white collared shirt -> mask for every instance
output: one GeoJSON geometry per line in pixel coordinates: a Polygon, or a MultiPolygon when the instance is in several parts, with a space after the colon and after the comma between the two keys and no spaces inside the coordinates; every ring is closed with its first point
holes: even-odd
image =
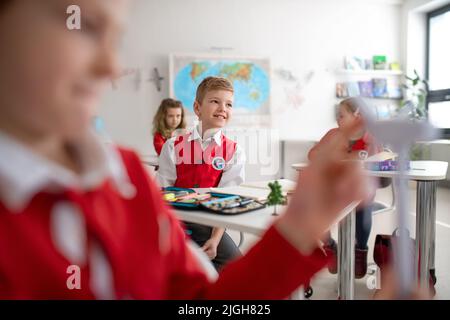
{"type": "MultiPolygon", "coordinates": [[[[177,180],[175,147],[174,144],[177,137],[167,140],[162,149],[159,159],[159,168],[157,172],[157,180],[162,187],[166,187],[173,186],[177,180]]],[[[226,164],[218,187],[236,186],[242,184],[245,178],[245,154],[238,144],[236,148],[234,155],[226,164]]],[[[192,131],[187,141],[199,140],[202,150],[205,150],[211,143],[215,143],[217,146],[221,146],[222,140],[222,130],[219,130],[204,140],[197,125],[192,131]]]]}
{"type": "Polygon", "coordinates": [[[118,152],[112,145],[103,144],[94,133],[89,132],[81,139],[72,145],[75,155],[81,163],[82,175],[77,175],[69,170],[35,153],[27,147],[5,134],[0,132],[0,201],[4,203],[7,208],[14,212],[19,212],[25,208],[34,195],[42,191],[56,191],[66,188],[81,190],[90,190],[100,185],[107,177],[111,177],[115,186],[124,197],[131,197],[135,191],[130,181],[126,170],[118,152]]]}

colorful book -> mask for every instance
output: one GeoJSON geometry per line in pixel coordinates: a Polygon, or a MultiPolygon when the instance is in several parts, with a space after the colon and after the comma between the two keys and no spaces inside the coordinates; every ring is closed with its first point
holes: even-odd
{"type": "Polygon", "coordinates": [[[358,81],[358,83],[360,94],[363,97],[372,97],[373,95],[373,86],[372,81],[358,81]]]}
{"type": "Polygon", "coordinates": [[[353,97],[359,96],[360,94],[359,86],[357,82],[348,82],[347,84],[347,88],[348,96],[353,97]]]}
{"type": "Polygon", "coordinates": [[[372,79],[373,87],[373,96],[376,97],[386,97],[388,96],[387,91],[387,79],[383,78],[378,78],[380,79],[372,79]]]}
{"type": "Polygon", "coordinates": [[[399,87],[390,87],[392,88],[388,88],[388,95],[390,98],[397,99],[401,99],[403,98],[402,89],[399,87]]]}
{"type": "Polygon", "coordinates": [[[390,69],[393,70],[400,71],[400,64],[397,62],[393,62],[391,63],[390,64],[390,69]]]}
{"type": "Polygon", "coordinates": [[[382,55],[375,55],[377,56],[373,56],[373,65],[375,70],[383,70],[387,69],[387,61],[386,56],[382,55]]]}
{"type": "Polygon", "coordinates": [[[365,69],[365,60],[362,58],[354,56],[346,56],[344,59],[345,69],[350,70],[358,70],[365,69]]]}
{"type": "Polygon", "coordinates": [[[347,88],[345,83],[337,83],[336,86],[336,97],[341,98],[349,97],[348,96],[347,88]]]}

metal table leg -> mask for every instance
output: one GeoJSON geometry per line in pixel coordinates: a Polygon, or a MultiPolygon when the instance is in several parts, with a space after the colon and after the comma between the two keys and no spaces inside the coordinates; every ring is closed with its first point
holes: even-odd
{"type": "Polygon", "coordinates": [[[435,192],[433,209],[430,213],[430,228],[429,239],[430,243],[429,258],[429,269],[434,271],[435,267],[435,251],[436,231],[436,192],[435,192]]]}
{"type": "Polygon", "coordinates": [[[429,287],[429,268],[434,265],[435,222],[436,218],[436,203],[437,181],[417,181],[417,198],[416,206],[417,210],[416,219],[416,246],[415,255],[416,277],[418,277],[418,282],[421,288],[428,289],[429,287]]]}
{"type": "Polygon", "coordinates": [[[338,295],[341,300],[354,300],[354,287],[355,253],[355,209],[339,223],[338,244],[338,295]]]}

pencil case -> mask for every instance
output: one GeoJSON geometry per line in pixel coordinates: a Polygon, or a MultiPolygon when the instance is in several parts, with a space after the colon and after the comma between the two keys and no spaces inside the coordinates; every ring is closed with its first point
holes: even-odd
{"type": "Polygon", "coordinates": [[[237,195],[212,192],[204,194],[198,194],[192,189],[172,187],[163,188],[163,196],[167,202],[173,207],[177,209],[196,210],[202,210],[225,215],[235,215],[260,209],[266,207],[265,203],[237,195]]]}
{"type": "Polygon", "coordinates": [[[213,198],[229,198],[234,195],[223,194],[209,193],[202,195],[197,194],[195,190],[187,188],[168,187],[163,189],[163,198],[173,207],[177,209],[201,209],[200,205],[202,201],[210,200],[213,198]],[[172,194],[175,196],[173,197],[168,197],[168,195],[172,194]],[[182,194],[181,198],[176,196],[182,194]]]}
{"type": "Polygon", "coordinates": [[[224,194],[216,193],[213,194],[218,197],[208,201],[204,201],[199,204],[204,210],[215,213],[225,215],[236,215],[253,211],[261,209],[266,207],[266,203],[252,199],[243,197],[236,195],[231,196],[233,197],[225,197],[221,198],[219,197],[224,194]]]}

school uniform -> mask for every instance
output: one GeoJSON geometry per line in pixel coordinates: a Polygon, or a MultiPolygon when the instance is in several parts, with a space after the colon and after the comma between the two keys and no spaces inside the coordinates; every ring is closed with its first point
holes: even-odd
{"type": "Polygon", "coordinates": [[[191,132],[169,139],[163,147],[159,160],[160,166],[157,176],[158,181],[162,187],[175,186],[185,188],[203,188],[236,186],[242,184],[245,178],[245,154],[241,148],[233,141],[229,139],[219,130],[212,135],[204,139],[200,133],[200,129],[197,125],[191,132]]]}
{"type": "Polygon", "coordinates": [[[154,137],[153,142],[155,150],[158,156],[162,153],[161,152],[163,146],[167,140],[161,133],[158,132],[154,134],[154,137]]]}
{"type": "Polygon", "coordinates": [[[199,263],[201,257],[186,240],[180,224],[171,210],[163,201],[159,189],[147,174],[137,155],[129,150],[99,143],[94,135],[89,135],[71,146],[82,167],[82,174],[78,176],[58,165],[39,156],[6,135],[0,134],[0,299],[234,299],[283,299],[293,290],[310,279],[327,262],[320,249],[307,257],[302,255],[272,227],[246,257],[230,265],[216,282],[199,263]]]}
{"type": "MultiPolygon", "coordinates": [[[[245,179],[245,155],[241,148],[233,141],[229,139],[219,130],[209,137],[202,139],[200,129],[197,125],[191,132],[170,139],[164,146],[159,161],[160,165],[157,176],[160,184],[164,187],[173,186],[183,188],[199,188],[222,187],[240,185],[245,179]]],[[[240,256],[240,252],[236,245],[225,231],[217,248],[217,255],[212,261],[216,269],[220,270],[226,263],[240,256]]],[[[200,247],[211,237],[212,227],[186,222],[187,231],[189,235],[200,247]]]]}

